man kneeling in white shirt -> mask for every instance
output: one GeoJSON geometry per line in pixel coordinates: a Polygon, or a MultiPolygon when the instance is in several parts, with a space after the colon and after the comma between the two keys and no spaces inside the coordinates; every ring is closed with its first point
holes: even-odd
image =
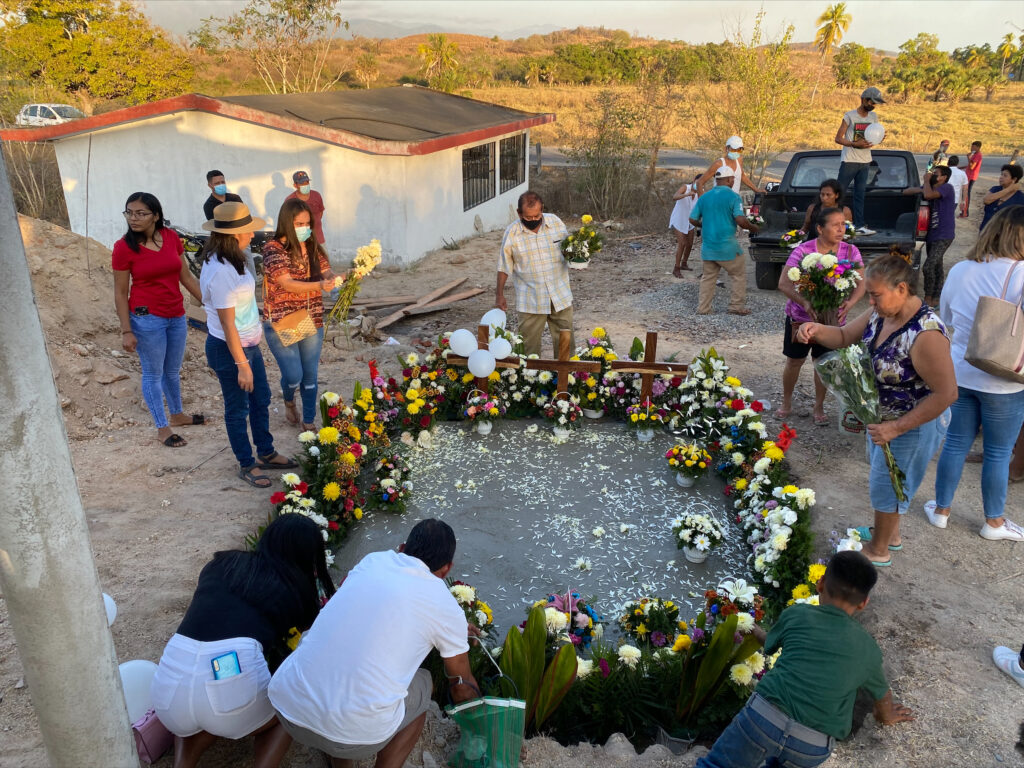
{"type": "Polygon", "coordinates": [[[443,580],[451,569],[457,541],[451,527],[437,519],[426,519],[417,524],[397,551],[376,552],[365,556],[347,576],[295,650],[276,671],[269,686],[269,697],[286,731],[298,741],[329,754],[335,768],[354,768],[356,761],[376,756],[376,768],[401,768],[422,732],[432,691],[430,673],[419,667],[431,649],[438,648],[452,682],[451,696],[457,702],[475,697],[478,686],[470,671],[467,640],[469,628],[463,612],[443,580]]]}

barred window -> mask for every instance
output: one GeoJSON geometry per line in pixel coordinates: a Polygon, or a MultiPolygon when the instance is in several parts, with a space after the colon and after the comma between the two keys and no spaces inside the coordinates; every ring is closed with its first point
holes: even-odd
{"type": "Polygon", "coordinates": [[[495,146],[493,142],[463,150],[462,157],[463,185],[463,204],[464,212],[495,197],[495,146]]]}
{"type": "Polygon", "coordinates": [[[526,134],[522,133],[514,136],[500,140],[500,190],[503,194],[526,181],[526,157],[527,151],[526,134]]]}

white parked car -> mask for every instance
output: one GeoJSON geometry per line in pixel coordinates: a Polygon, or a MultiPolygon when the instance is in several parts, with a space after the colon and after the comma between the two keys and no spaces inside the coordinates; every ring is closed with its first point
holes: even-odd
{"type": "Polygon", "coordinates": [[[26,126],[39,126],[54,125],[86,117],[84,113],[72,106],[64,104],[27,104],[19,111],[15,121],[17,125],[26,126]]]}

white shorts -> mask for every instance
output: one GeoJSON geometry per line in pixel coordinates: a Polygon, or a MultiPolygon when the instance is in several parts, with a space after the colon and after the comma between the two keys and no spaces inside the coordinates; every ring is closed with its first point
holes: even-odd
{"type": "Polygon", "coordinates": [[[266,692],[271,676],[258,641],[250,638],[235,638],[212,642],[200,642],[175,633],[166,646],[151,684],[152,705],[161,723],[176,736],[185,737],[204,731],[223,738],[239,739],[249,735],[276,716],[266,692]],[[211,659],[231,651],[237,652],[241,674],[215,681],[211,659]]]}

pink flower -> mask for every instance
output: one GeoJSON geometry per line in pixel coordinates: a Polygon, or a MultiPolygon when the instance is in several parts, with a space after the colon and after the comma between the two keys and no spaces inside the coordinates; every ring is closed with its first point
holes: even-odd
{"type": "Polygon", "coordinates": [[[610,669],[607,660],[603,658],[599,660],[599,667],[601,671],[602,677],[607,678],[610,673],[610,669]]]}

